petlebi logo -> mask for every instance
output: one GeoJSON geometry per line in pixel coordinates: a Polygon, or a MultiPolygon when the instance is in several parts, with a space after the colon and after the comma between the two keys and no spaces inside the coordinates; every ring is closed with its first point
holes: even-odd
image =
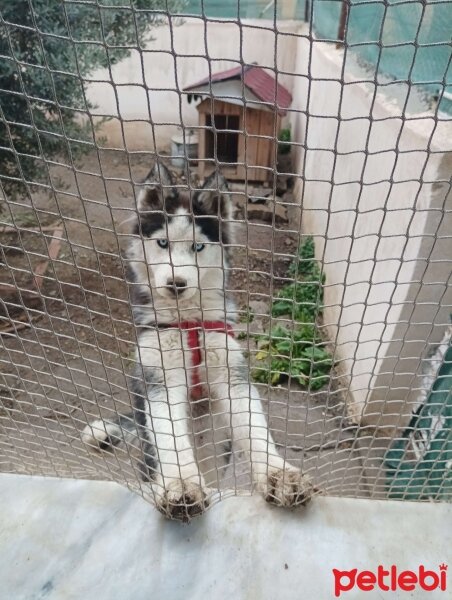
{"type": "MultiPolygon", "coordinates": [[[[337,598],[347,592],[356,588],[363,592],[372,591],[378,589],[384,592],[409,592],[417,589],[421,589],[428,592],[436,590],[446,591],[447,587],[447,564],[440,564],[437,570],[427,569],[424,565],[420,565],[416,571],[408,570],[399,570],[397,566],[393,565],[387,568],[380,564],[375,571],[367,570],[359,571],[355,568],[348,570],[343,570],[333,569],[334,583],[334,593],[337,598]]],[[[397,598],[401,597],[397,594],[397,598]]]]}

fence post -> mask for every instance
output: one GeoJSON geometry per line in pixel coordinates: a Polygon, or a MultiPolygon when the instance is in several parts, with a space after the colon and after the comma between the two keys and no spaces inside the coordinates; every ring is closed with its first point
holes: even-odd
{"type": "Polygon", "coordinates": [[[338,33],[338,41],[336,45],[337,48],[341,48],[345,39],[346,24],[348,16],[349,8],[349,4],[348,0],[342,0],[341,12],[340,17],[338,33]]]}

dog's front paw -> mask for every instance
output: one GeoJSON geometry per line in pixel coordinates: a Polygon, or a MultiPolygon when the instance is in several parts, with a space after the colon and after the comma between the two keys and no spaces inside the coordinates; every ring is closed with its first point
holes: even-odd
{"type": "Polygon", "coordinates": [[[99,419],[87,425],[83,430],[81,434],[81,439],[84,444],[97,451],[113,451],[114,446],[117,446],[121,441],[121,430],[117,424],[99,419]]]}
{"type": "Polygon", "coordinates": [[[158,510],[170,519],[188,522],[194,517],[202,514],[209,504],[208,500],[205,493],[200,485],[192,482],[181,480],[176,480],[168,484],[162,495],[159,499],[157,505],[158,510]]]}
{"type": "Polygon", "coordinates": [[[298,469],[275,469],[269,472],[267,487],[265,498],[267,502],[283,507],[304,506],[308,504],[313,494],[314,490],[313,484],[308,476],[304,475],[298,469]]]}

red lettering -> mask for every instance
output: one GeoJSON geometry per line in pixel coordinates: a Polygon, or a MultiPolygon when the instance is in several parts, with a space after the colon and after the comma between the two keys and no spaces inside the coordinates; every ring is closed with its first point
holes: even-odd
{"type": "Polygon", "coordinates": [[[441,565],[440,568],[440,589],[443,591],[447,590],[446,589],[447,581],[446,583],[447,573],[447,565],[441,565]]]}
{"type": "Polygon", "coordinates": [[[428,591],[433,591],[438,587],[439,583],[439,576],[435,572],[426,570],[422,564],[419,568],[419,583],[423,590],[428,591]],[[428,584],[425,580],[429,578],[432,578],[432,583],[428,584]]]}
{"type": "Polygon", "coordinates": [[[389,575],[389,571],[385,570],[383,566],[379,564],[377,571],[377,580],[379,588],[384,591],[389,591],[389,586],[384,583],[384,577],[388,576],[389,575]]]}
{"type": "Polygon", "coordinates": [[[402,571],[398,577],[398,584],[399,588],[403,591],[411,591],[415,589],[415,585],[418,581],[417,575],[412,571],[402,571]]]}
{"type": "Polygon", "coordinates": [[[390,578],[391,584],[391,588],[390,586],[391,591],[396,591],[397,587],[397,567],[394,565],[392,565],[390,569],[391,576],[390,578]]]}
{"type": "Polygon", "coordinates": [[[392,564],[388,571],[382,565],[378,565],[376,573],[367,570],[359,572],[357,568],[342,571],[337,569],[333,569],[334,581],[334,592],[336,597],[340,596],[342,592],[350,591],[356,586],[362,591],[373,591],[376,586],[383,591],[411,591],[415,590],[417,585],[425,591],[432,591],[438,588],[442,591],[446,591],[447,585],[447,564],[440,564],[438,573],[432,570],[426,570],[425,565],[420,565],[418,573],[408,570],[402,571],[398,573],[397,566],[392,564]]]}
{"type": "Polygon", "coordinates": [[[375,584],[377,580],[375,574],[370,571],[363,571],[358,574],[356,581],[358,588],[363,591],[370,591],[374,589],[375,584]]]}
{"type": "Polygon", "coordinates": [[[335,569],[333,569],[335,589],[335,596],[339,597],[341,592],[350,590],[354,587],[357,570],[356,568],[349,571],[342,571],[335,569]],[[342,577],[348,577],[348,583],[342,583],[342,577]]]}

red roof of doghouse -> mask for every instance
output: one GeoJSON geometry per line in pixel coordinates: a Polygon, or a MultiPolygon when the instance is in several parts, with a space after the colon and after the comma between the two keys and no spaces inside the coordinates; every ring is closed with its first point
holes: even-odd
{"type": "Polygon", "coordinates": [[[208,76],[200,81],[184,88],[186,92],[195,90],[199,87],[208,84],[209,82],[214,83],[230,80],[242,79],[245,86],[251,90],[259,100],[268,103],[272,105],[276,105],[280,114],[285,114],[292,101],[292,97],[289,91],[284,86],[280,84],[269,74],[261,67],[253,65],[245,66],[240,66],[208,76]]]}

